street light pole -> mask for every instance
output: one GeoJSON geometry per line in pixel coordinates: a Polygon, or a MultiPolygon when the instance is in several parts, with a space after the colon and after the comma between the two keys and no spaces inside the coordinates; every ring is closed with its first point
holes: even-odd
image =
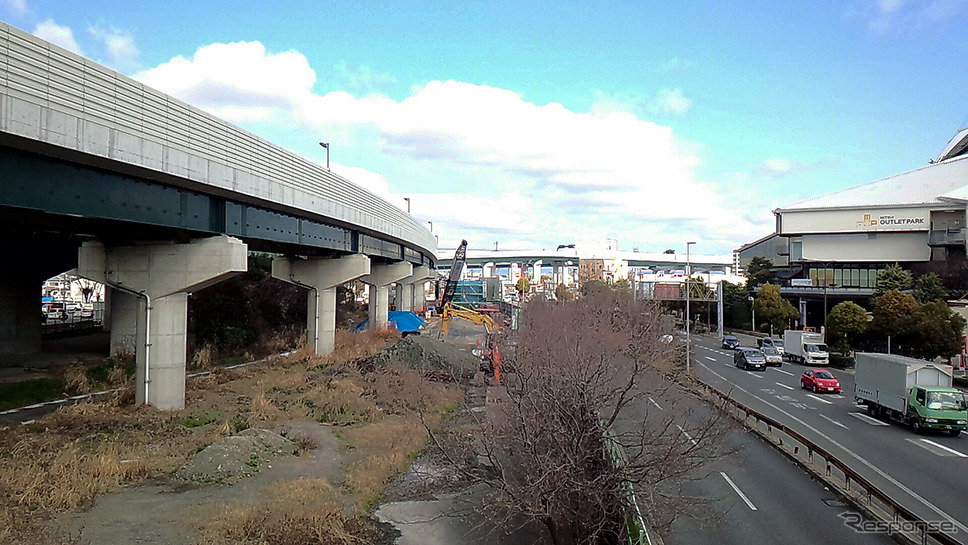
{"type": "Polygon", "coordinates": [[[411,210],[410,205],[410,198],[408,197],[404,197],[404,199],[407,203],[407,212],[409,215],[411,210]]]}
{"type": "MultiPolygon", "coordinates": [[[[827,291],[828,285],[826,276],[826,272],[824,277],[823,292],[824,307],[823,320],[823,333],[826,334],[827,320],[828,309],[827,300],[827,291]]],[[[829,284],[830,287],[835,287],[838,285],[834,284],[829,284]]]]}
{"type": "Polygon", "coordinates": [[[326,168],[329,172],[330,168],[330,144],[327,142],[319,142],[319,145],[326,149],[326,168]]]}
{"type": "Polygon", "coordinates": [[[433,222],[428,220],[428,224],[430,225],[430,230],[432,234],[433,231],[433,222]]]}
{"type": "Polygon", "coordinates": [[[686,300],[685,307],[686,329],[686,369],[687,375],[690,371],[690,358],[691,346],[690,323],[690,283],[691,275],[690,252],[690,246],[697,243],[694,241],[686,242],[687,250],[686,275],[686,300]]]}
{"type": "Polygon", "coordinates": [[[748,302],[749,300],[751,305],[752,323],[752,329],[755,334],[756,329],[755,326],[755,312],[754,299],[752,296],[748,296],[748,302]]]}

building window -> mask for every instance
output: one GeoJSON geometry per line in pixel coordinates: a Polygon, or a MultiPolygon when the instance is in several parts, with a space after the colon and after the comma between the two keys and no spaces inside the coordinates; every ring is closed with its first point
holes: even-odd
{"type": "MultiPolygon", "coordinates": [[[[843,276],[844,271],[841,269],[835,269],[834,272],[833,283],[840,286],[844,286],[844,274],[843,276]]],[[[848,274],[849,276],[849,271],[848,274]]]]}
{"type": "Polygon", "coordinates": [[[790,260],[794,262],[802,260],[802,239],[790,239],[790,260]]]}
{"type": "Polygon", "coordinates": [[[849,285],[855,287],[860,287],[860,269],[851,269],[850,272],[851,279],[850,277],[849,285]]]}

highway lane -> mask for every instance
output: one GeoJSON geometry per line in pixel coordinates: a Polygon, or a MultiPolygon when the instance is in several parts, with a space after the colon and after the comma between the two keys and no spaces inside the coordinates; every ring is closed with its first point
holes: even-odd
{"type": "Polygon", "coordinates": [[[744,443],[743,448],[731,457],[715,464],[704,478],[686,485],[683,492],[707,499],[708,503],[696,507],[699,517],[680,516],[663,537],[667,545],[714,543],[725,545],[793,544],[814,545],[818,543],[885,544],[894,543],[887,534],[879,533],[862,534],[847,526],[842,514],[851,513],[859,517],[858,511],[842,501],[840,497],[775,450],[772,446],[758,438],[746,435],[735,439],[744,443]]]}
{"type": "MultiPolygon", "coordinates": [[[[895,543],[885,534],[860,534],[846,524],[841,514],[858,512],[843,504],[839,496],[757,436],[728,419],[721,424],[734,426],[725,437],[727,454],[692,474],[677,492],[699,500],[689,501],[672,524],[661,533],[666,544],[714,543],[744,545],[767,545],[779,542],[794,544],[836,543],[884,544],[895,543]]],[[[671,419],[686,440],[692,441],[696,426],[711,414],[706,403],[675,387],[669,387],[661,377],[635,407],[635,412],[652,418],[671,419]]],[[[650,490],[637,490],[640,495],[650,494],[650,490]]]]}
{"type": "Polygon", "coordinates": [[[850,466],[927,520],[954,520],[960,527],[959,539],[968,542],[968,514],[964,491],[968,489],[968,440],[942,435],[919,436],[899,424],[871,419],[860,406],[853,404],[853,377],[851,373],[830,369],[840,380],[844,390],[843,395],[815,394],[799,388],[799,377],[805,367],[787,362],[780,368],[771,368],[764,372],[746,372],[732,367],[732,351],[720,349],[718,339],[697,337],[695,341],[697,370],[701,380],[722,391],[729,391],[735,399],[784,423],[833,452],[844,449],[838,456],[850,466]]]}

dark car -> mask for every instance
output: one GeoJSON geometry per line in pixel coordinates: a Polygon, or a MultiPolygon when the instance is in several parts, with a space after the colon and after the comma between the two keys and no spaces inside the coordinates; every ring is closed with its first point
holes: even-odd
{"type": "Polygon", "coordinates": [[[764,354],[758,349],[742,347],[737,347],[734,353],[734,366],[749,370],[756,369],[766,371],[766,360],[764,354]]]}
{"type": "Polygon", "coordinates": [[[724,335],[722,342],[722,348],[727,349],[736,349],[739,345],[739,340],[735,336],[727,334],[728,335],[724,335]]]}
{"type": "Polygon", "coordinates": [[[816,393],[826,392],[841,393],[841,386],[838,379],[831,373],[828,370],[811,368],[804,371],[800,381],[802,388],[811,389],[816,393]]]}

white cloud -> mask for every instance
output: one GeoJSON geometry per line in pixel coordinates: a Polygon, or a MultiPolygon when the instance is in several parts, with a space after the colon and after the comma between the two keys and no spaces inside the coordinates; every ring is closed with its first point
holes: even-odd
{"type": "MultiPolygon", "coordinates": [[[[528,240],[541,247],[589,233],[606,233],[629,245],[667,244],[693,233],[725,233],[718,251],[725,252],[772,229],[768,212],[763,222],[752,222],[733,213],[716,185],[696,179],[697,156],[685,150],[670,127],[646,121],[629,112],[603,108],[586,113],[572,111],[557,103],[534,104],[512,90],[458,81],[432,81],[413,89],[409,97],[398,101],[379,94],[354,95],[343,90],[320,95],[311,92],[317,75],[299,52],[270,53],[258,42],[207,45],[188,58],[179,57],[135,76],[143,82],[238,123],[271,120],[318,134],[352,133],[370,138],[366,143],[407,178],[390,183],[364,166],[333,169],[403,207],[402,195],[412,197],[412,214],[434,220],[435,233],[452,233],[456,239],[476,234],[485,239],[528,240]]],[[[654,101],[663,112],[684,113],[692,104],[679,89],[659,92],[654,101]]]]}
{"type": "Polygon", "coordinates": [[[968,3],[963,0],[934,0],[923,2],[912,2],[908,0],[868,0],[868,3],[859,9],[847,10],[846,17],[857,18],[866,22],[869,31],[875,34],[882,35],[894,32],[917,30],[922,32],[935,30],[938,25],[952,22],[968,12],[968,3]]]}
{"type": "Polygon", "coordinates": [[[268,120],[277,115],[277,111],[297,112],[300,104],[306,103],[310,97],[309,90],[315,81],[315,73],[301,54],[292,51],[269,55],[260,42],[237,42],[226,44],[213,44],[199,48],[191,59],[179,56],[154,68],[138,73],[134,77],[148,85],[164,91],[218,116],[237,123],[268,120]]]}
{"type": "Polygon", "coordinates": [[[769,172],[781,174],[789,172],[792,167],[792,163],[789,159],[779,158],[772,158],[764,161],[763,164],[764,168],[769,172]]]}
{"type": "Polygon", "coordinates": [[[136,61],[140,53],[134,42],[134,38],[130,33],[114,28],[103,28],[99,26],[88,28],[88,32],[105,47],[109,65],[119,71],[126,71],[136,67],[136,61]]]}
{"type": "Polygon", "coordinates": [[[370,67],[363,65],[350,65],[343,61],[339,61],[335,67],[335,72],[338,74],[340,83],[348,90],[366,94],[372,92],[385,88],[396,83],[396,78],[390,74],[374,72],[370,67]]]}
{"type": "Polygon", "coordinates": [[[17,15],[27,15],[30,11],[27,5],[26,0],[3,0],[3,5],[7,5],[8,9],[17,15]]]}
{"type": "Polygon", "coordinates": [[[84,54],[74,37],[72,29],[69,27],[56,24],[52,19],[47,19],[37,25],[32,33],[36,36],[47,41],[80,55],[84,54]]]}
{"type": "Polygon", "coordinates": [[[663,89],[658,92],[656,96],[649,104],[649,111],[660,114],[667,115],[678,115],[686,113],[691,107],[692,103],[691,99],[686,98],[681,89],[663,89]]]}

